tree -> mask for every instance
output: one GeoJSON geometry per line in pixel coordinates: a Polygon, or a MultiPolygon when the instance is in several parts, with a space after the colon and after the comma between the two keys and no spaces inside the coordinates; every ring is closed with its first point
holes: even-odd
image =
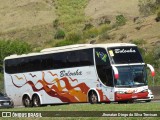
{"type": "Polygon", "coordinates": [[[32,51],[32,47],[27,43],[23,41],[17,40],[11,40],[13,41],[9,40],[0,40],[0,72],[2,72],[3,62],[4,58],[7,56],[14,54],[21,54],[28,53],[32,51]]]}

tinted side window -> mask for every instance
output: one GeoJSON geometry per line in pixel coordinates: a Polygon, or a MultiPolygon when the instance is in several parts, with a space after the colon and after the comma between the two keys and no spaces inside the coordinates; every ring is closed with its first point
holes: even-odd
{"type": "Polygon", "coordinates": [[[67,63],[67,53],[65,52],[61,53],[58,53],[52,54],[52,59],[53,65],[52,69],[56,69],[65,68],[68,66],[67,63]]]}
{"type": "Polygon", "coordinates": [[[103,48],[97,48],[96,47],[95,52],[96,67],[98,75],[103,84],[105,84],[107,86],[113,86],[113,81],[112,68],[110,64],[110,61],[107,53],[105,49],[103,48]]]}
{"type": "Polygon", "coordinates": [[[79,66],[79,60],[78,56],[75,51],[70,51],[72,52],[67,52],[68,55],[67,60],[68,67],[75,67],[79,66]]]}
{"type": "Polygon", "coordinates": [[[68,58],[67,59],[68,67],[73,67],[86,66],[93,65],[94,64],[93,59],[93,49],[83,49],[85,50],[80,50],[72,51],[68,52],[68,58]]]}
{"type": "Polygon", "coordinates": [[[14,71],[18,71],[16,69],[18,65],[19,61],[17,60],[18,61],[12,60],[5,60],[5,71],[8,73],[14,73],[14,71]]]}
{"type": "Polygon", "coordinates": [[[79,59],[82,66],[93,65],[94,64],[93,59],[93,50],[91,49],[87,50],[85,50],[79,51],[77,55],[79,56],[79,59]]]}
{"type": "Polygon", "coordinates": [[[110,66],[110,63],[108,55],[105,49],[101,48],[96,48],[95,51],[96,66],[97,65],[101,65],[110,66]]]}
{"type": "Polygon", "coordinates": [[[10,74],[17,73],[27,72],[38,71],[53,69],[57,69],[66,68],[74,67],[85,66],[92,65],[94,64],[93,59],[93,49],[83,49],[85,50],[80,50],[65,52],[49,54],[36,56],[29,57],[19,58],[8,60],[5,61],[5,69],[7,73],[12,73],[10,74]]]}

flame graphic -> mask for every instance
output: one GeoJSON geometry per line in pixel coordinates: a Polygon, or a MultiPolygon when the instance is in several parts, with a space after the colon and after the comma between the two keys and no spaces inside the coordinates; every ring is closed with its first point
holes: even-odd
{"type": "Polygon", "coordinates": [[[23,80],[23,77],[18,77],[16,74],[15,77],[19,80],[23,80]]]}
{"type": "Polygon", "coordinates": [[[33,78],[36,77],[37,77],[37,76],[30,73],[30,74],[33,78]]]}
{"type": "Polygon", "coordinates": [[[62,102],[86,102],[87,100],[87,92],[89,89],[89,87],[84,83],[80,83],[76,85],[74,86],[71,85],[71,83],[76,81],[78,83],[78,81],[77,79],[73,79],[70,77],[63,77],[59,79],[57,74],[53,74],[51,71],[47,72],[51,74],[51,76],[55,77],[51,83],[48,83],[45,79],[45,74],[46,73],[42,72],[42,79],[37,81],[35,84],[30,80],[27,80],[25,75],[24,75],[26,82],[22,85],[17,85],[15,84],[12,76],[11,77],[13,85],[18,88],[21,88],[27,84],[31,86],[33,91],[36,92],[43,90],[50,96],[59,98],[62,102]],[[39,82],[42,86],[41,88],[37,89],[36,86],[39,82]],[[62,81],[66,84],[64,85],[66,86],[62,87],[60,81],[62,81]],[[75,89],[79,88],[78,89],[78,90],[75,89]]]}

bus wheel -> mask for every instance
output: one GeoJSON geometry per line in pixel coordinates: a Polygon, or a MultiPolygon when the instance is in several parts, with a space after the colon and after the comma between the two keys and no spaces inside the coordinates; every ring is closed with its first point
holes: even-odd
{"type": "Polygon", "coordinates": [[[146,102],[151,102],[151,100],[146,100],[146,102]]]}
{"type": "Polygon", "coordinates": [[[97,95],[94,91],[90,91],[92,92],[89,94],[89,101],[91,104],[95,104],[98,103],[98,99],[97,95]]]}
{"type": "Polygon", "coordinates": [[[127,100],[125,101],[118,101],[118,104],[126,104],[130,102],[127,100]]]}
{"type": "Polygon", "coordinates": [[[31,101],[28,95],[25,95],[23,98],[23,105],[26,107],[31,107],[31,101]]]}
{"type": "Polygon", "coordinates": [[[33,99],[33,106],[38,107],[40,106],[40,100],[38,95],[34,95],[32,101],[33,99]]]}

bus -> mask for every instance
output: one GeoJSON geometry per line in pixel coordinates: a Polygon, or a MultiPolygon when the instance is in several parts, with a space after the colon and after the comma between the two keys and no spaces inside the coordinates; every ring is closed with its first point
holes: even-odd
{"type": "Polygon", "coordinates": [[[88,102],[93,104],[94,103],[126,102],[131,101],[135,99],[147,98],[148,93],[147,76],[147,67],[150,68],[152,76],[156,75],[155,74],[154,69],[150,64],[145,64],[139,51],[135,44],[125,43],[112,43],[108,44],[79,44],[45,49],[40,51],[39,53],[33,53],[18,55],[13,55],[9,56],[4,59],[4,85],[6,94],[12,99],[15,105],[23,105],[26,107],[46,105],[53,104],[76,103],[84,103],[88,102]]]}

